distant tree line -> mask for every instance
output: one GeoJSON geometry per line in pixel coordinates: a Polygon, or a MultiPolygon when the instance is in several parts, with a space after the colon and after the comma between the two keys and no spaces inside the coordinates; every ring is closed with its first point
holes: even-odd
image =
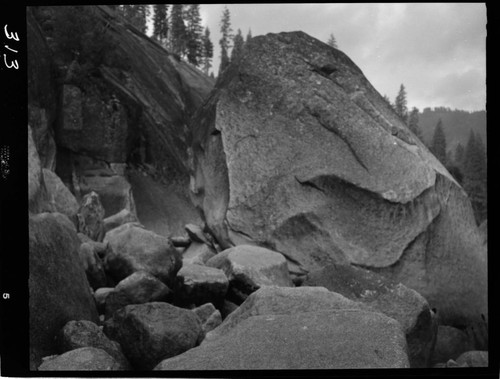
{"type": "MultiPolygon", "coordinates": [[[[414,107],[408,112],[406,88],[401,84],[399,91],[393,104],[385,94],[384,98],[404,123],[408,125],[409,129],[422,141],[433,154],[447,169],[454,178],[464,189],[467,193],[472,204],[476,221],[478,225],[484,221],[487,217],[487,158],[485,145],[479,133],[475,133],[471,128],[468,139],[465,147],[462,143],[458,143],[453,152],[447,149],[447,143],[445,134],[443,121],[439,119],[435,126],[432,138],[428,143],[424,142],[422,131],[419,125],[419,109],[414,107]]],[[[452,111],[448,108],[437,108],[438,111],[452,111]]],[[[431,108],[426,108],[423,110],[429,112],[431,108]]]]}
{"type": "MultiPolygon", "coordinates": [[[[208,27],[203,28],[200,13],[200,4],[158,4],[150,5],[141,4],[137,5],[119,5],[111,6],[133,25],[141,31],[146,34],[148,20],[152,17],[152,35],[161,45],[188,62],[201,69],[208,75],[212,65],[214,46],[210,37],[210,31],[208,27]]],[[[219,74],[228,66],[231,61],[238,59],[242,52],[245,42],[240,28],[234,36],[231,26],[230,13],[226,6],[221,17],[220,26],[221,38],[219,42],[221,49],[219,74]]],[[[248,41],[252,37],[250,29],[245,40],[248,41]]]]}

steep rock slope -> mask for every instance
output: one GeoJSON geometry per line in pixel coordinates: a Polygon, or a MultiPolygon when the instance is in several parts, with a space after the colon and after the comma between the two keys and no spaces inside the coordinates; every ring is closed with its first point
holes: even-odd
{"type": "Polygon", "coordinates": [[[353,62],[343,53],[301,32],[274,34],[253,38],[247,45],[242,57],[225,71],[212,95],[194,117],[193,159],[191,188],[198,205],[203,211],[208,225],[223,247],[244,243],[255,243],[280,252],[288,258],[290,270],[299,275],[332,262],[348,262],[384,273],[420,292],[438,312],[442,322],[465,325],[486,315],[487,290],[486,252],[480,241],[469,200],[463,190],[437,160],[398,118],[353,62]]]}

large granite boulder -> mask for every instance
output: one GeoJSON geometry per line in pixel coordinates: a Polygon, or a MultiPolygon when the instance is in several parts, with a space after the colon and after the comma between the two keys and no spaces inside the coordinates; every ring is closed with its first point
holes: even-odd
{"type": "Polygon", "coordinates": [[[137,305],[129,305],[117,311],[104,325],[104,332],[111,338],[119,342],[126,356],[136,369],[151,369],[164,359],[180,354],[196,346],[202,332],[200,320],[192,311],[176,307],[167,303],[154,302],[137,305]]]}
{"type": "Polygon", "coordinates": [[[247,43],[241,58],[230,65],[219,79],[215,90],[193,117],[192,169],[191,188],[199,208],[203,210],[208,228],[224,248],[250,241],[282,253],[288,258],[290,270],[298,276],[331,263],[349,262],[385,273],[420,293],[438,313],[441,322],[456,325],[467,325],[487,315],[487,259],[468,196],[442,165],[407,127],[365,77],[359,68],[343,53],[301,32],[292,32],[255,37],[247,43]]]}
{"type": "Polygon", "coordinates": [[[59,221],[56,215],[44,213],[29,217],[29,303],[30,369],[35,369],[40,363],[42,357],[56,353],[56,346],[53,338],[67,322],[73,320],[87,320],[98,323],[98,317],[96,308],[84,270],[78,255],[80,241],[75,231],[64,223],[59,221]]]}
{"type": "Polygon", "coordinates": [[[316,271],[311,272],[303,283],[304,286],[319,286],[342,295],[351,300],[362,303],[372,310],[381,312],[398,321],[402,326],[407,338],[409,359],[412,368],[429,367],[431,355],[436,340],[437,330],[437,321],[426,300],[415,291],[399,283],[395,283],[380,275],[351,265],[333,264],[316,271]]]}
{"type": "Polygon", "coordinates": [[[398,322],[382,314],[358,310],[330,310],[286,315],[269,315],[253,316],[244,320],[234,329],[222,337],[188,351],[178,356],[162,361],[154,370],[262,370],[285,369],[341,369],[364,368],[409,368],[405,338],[398,322]]]}
{"type": "Polygon", "coordinates": [[[127,223],[106,233],[104,240],[108,245],[108,252],[105,258],[105,267],[107,271],[116,281],[120,281],[137,271],[143,270],[150,273],[166,284],[169,285],[175,277],[182,264],[181,255],[172,244],[170,240],[138,226],[133,223],[127,223]]]}
{"type": "Polygon", "coordinates": [[[76,217],[79,207],[78,202],[75,197],[58,176],[53,171],[44,168],[42,171],[46,190],[50,201],[54,206],[56,211],[65,215],[76,224],[76,217]]]}

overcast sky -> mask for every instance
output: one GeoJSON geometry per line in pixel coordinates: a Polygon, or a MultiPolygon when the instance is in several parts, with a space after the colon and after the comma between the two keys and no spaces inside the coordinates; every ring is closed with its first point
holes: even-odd
{"type": "MultiPolygon", "coordinates": [[[[405,85],[408,97],[408,105],[420,108],[440,106],[468,110],[485,110],[486,89],[486,5],[481,3],[373,4],[351,4],[228,4],[233,30],[241,29],[244,37],[250,28],[254,36],[277,32],[301,30],[314,37],[326,42],[330,33],[334,34],[339,48],[357,64],[371,83],[382,95],[386,94],[393,102],[401,83],[405,85]]],[[[218,68],[220,51],[218,42],[220,38],[219,25],[225,4],[202,4],[200,8],[204,26],[209,26],[214,47],[214,67],[218,68]]]]}

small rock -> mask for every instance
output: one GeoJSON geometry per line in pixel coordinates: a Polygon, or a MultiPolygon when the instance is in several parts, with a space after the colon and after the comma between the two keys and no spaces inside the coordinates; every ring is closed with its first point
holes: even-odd
{"type": "Polygon", "coordinates": [[[192,310],[196,314],[200,320],[202,324],[202,329],[205,335],[217,327],[222,323],[222,319],[221,314],[211,303],[207,303],[203,305],[192,310]]]}
{"type": "Polygon", "coordinates": [[[432,363],[446,362],[450,359],[455,360],[463,353],[472,350],[469,338],[465,332],[452,326],[440,325],[438,327],[436,343],[434,349],[432,356],[432,363]]]}
{"type": "Polygon", "coordinates": [[[106,296],[105,305],[105,316],[110,318],[115,311],[127,305],[134,304],[140,304],[157,301],[166,301],[170,299],[172,291],[162,282],[152,275],[144,271],[139,271],[132,274],[118,283],[114,290],[106,296]]]}
{"type": "Polygon", "coordinates": [[[104,333],[121,344],[126,356],[135,368],[150,370],[162,360],[182,353],[196,346],[202,332],[201,324],[198,318],[192,311],[176,307],[167,303],[154,302],[143,304],[126,306],[114,313],[113,317],[104,323],[104,333]]]}
{"type": "Polygon", "coordinates": [[[239,308],[240,307],[236,304],[226,299],[225,299],[219,310],[220,310],[221,314],[223,320],[227,318],[230,314],[239,308]]]}
{"type": "Polygon", "coordinates": [[[177,274],[176,283],[176,296],[178,303],[193,303],[196,305],[204,304],[208,302],[218,303],[223,300],[228,290],[229,282],[226,276],[222,270],[216,268],[203,266],[194,264],[186,264],[181,268],[177,274]]]}
{"type": "Polygon", "coordinates": [[[213,248],[203,243],[196,242],[192,242],[187,249],[183,252],[183,264],[193,264],[204,265],[209,259],[213,258],[216,254],[213,248]]]}
{"type": "Polygon", "coordinates": [[[210,245],[210,243],[204,233],[202,228],[200,226],[193,224],[187,224],[186,226],[185,224],[185,229],[188,234],[188,235],[193,242],[203,243],[209,245],[210,245]]]}
{"type": "Polygon", "coordinates": [[[488,351],[469,351],[460,355],[456,360],[457,364],[461,365],[465,364],[469,367],[488,367],[488,361],[489,363],[488,351]]]}
{"type": "Polygon", "coordinates": [[[282,254],[260,247],[248,245],[239,245],[221,252],[206,262],[207,266],[219,268],[223,270],[230,282],[230,288],[234,296],[231,300],[242,302],[250,294],[263,286],[275,286],[292,287],[293,285],[288,271],[287,262],[285,258],[282,254]]]}
{"type": "Polygon", "coordinates": [[[171,237],[172,244],[176,247],[181,247],[185,248],[189,246],[191,243],[191,241],[189,237],[177,236],[173,237],[171,237]]]}
{"type": "Polygon", "coordinates": [[[104,350],[92,347],[84,347],[67,352],[52,359],[44,361],[38,368],[39,371],[88,371],[96,371],[123,370],[124,368],[110,355],[104,350]]]}
{"type": "Polygon", "coordinates": [[[122,369],[130,369],[129,364],[122,351],[120,346],[117,342],[109,340],[109,338],[102,332],[101,328],[92,322],[84,320],[78,321],[69,321],[61,330],[56,337],[59,351],[63,353],[83,347],[92,347],[104,350],[116,360],[121,365],[122,369]]]}
{"type": "Polygon", "coordinates": [[[110,293],[114,291],[114,288],[108,287],[102,287],[98,289],[94,292],[94,296],[98,312],[102,315],[105,311],[105,307],[106,299],[109,295],[110,293]]]}
{"type": "Polygon", "coordinates": [[[108,273],[117,281],[123,280],[128,276],[137,271],[147,271],[166,284],[169,285],[175,277],[182,264],[181,260],[181,256],[172,244],[169,239],[154,233],[134,224],[128,223],[108,232],[105,237],[104,241],[108,243],[108,251],[105,261],[105,267],[108,273]]]}

